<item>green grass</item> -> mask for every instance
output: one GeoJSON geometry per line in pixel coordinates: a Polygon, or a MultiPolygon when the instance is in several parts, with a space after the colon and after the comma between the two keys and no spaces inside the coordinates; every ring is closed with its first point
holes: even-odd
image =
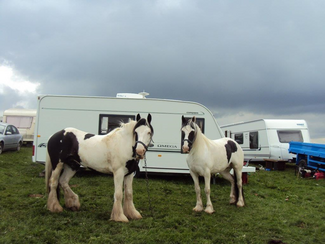
{"type": "Polygon", "coordinates": [[[195,204],[195,194],[192,179],[188,176],[157,176],[149,175],[149,184],[152,212],[149,205],[146,178],[134,179],[134,199],[135,205],[144,218],[140,220],[133,220],[128,223],[118,223],[109,220],[113,202],[113,177],[88,171],[79,173],[70,181],[74,191],[80,196],[81,208],[79,212],[72,212],[65,209],[63,213],[57,214],[50,213],[46,208],[46,200],[44,178],[38,176],[45,167],[31,162],[32,149],[24,146],[20,152],[5,152],[0,155],[0,243],[267,243],[271,240],[280,240],[286,243],[325,243],[325,201],[324,194],[325,180],[299,179],[294,174],[294,167],[289,165],[285,171],[260,171],[250,174],[248,184],[244,186],[245,192],[246,208],[237,208],[228,204],[229,200],[230,184],[219,177],[216,185],[212,185],[211,190],[212,201],[216,212],[211,215],[204,213],[196,213],[191,210],[195,204]]]}

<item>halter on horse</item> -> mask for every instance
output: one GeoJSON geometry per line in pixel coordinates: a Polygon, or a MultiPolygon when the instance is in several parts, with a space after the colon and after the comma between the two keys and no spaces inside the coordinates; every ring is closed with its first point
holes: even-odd
{"type": "Polygon", "coordinates": [[[207,205],[204,212],[213,213],[214,211],[210,197],[210,184],[211,174],[219,173],[226,179],[231,182],[230,203],[235,204],[239,207],[244,206],[244,202],[242,186],[242,170],[244,157],[243,152],[239,145],[233,140],[229,138],[222,138],[218,140],[210,140],[202,133],[199,127],[196,123],[196,118],[194,117],[189,120],[185,119],[182,115],[182,149],[183,153],[188,153],[187,160],[191,175],[193,179],[195,187],[197,201],[194,211],[203,211],[203,206],[200,191],[199,180],[199,176],[203,176],[205,181],[205,191],[207,199],[207,205]],[[234,169],[234,177],[229,173],[232,168],[234,169]]]}
{"type": "Polygon", "coordinates": [[[46,173],[46,185],[49,193],[47,205],[48,209],[52,212],[62,212],[63,210],[58,200],[58,195],[57,190],[60,186],[64,190],[65,206],[74,211],[80,209],[79,197],[71,189],[68,183],[74,175],[81,165],[103,173],[113,173],[115,190],[113,209],[111,215],[111,220],[117,221],[128,222],[128,219],[138,219],[142,218],[141,214],[135,209],[133,202],[133,194],[132,185],[134,174],[130,174],[137,170],[139,159],[143,158],[152,139],[153,133],[153,128],[151,125],[151,115],[149,114],[147,119],[141,118],[138,113],[136,121],[131,121],[114,130],[106,135],[95,135],[84,132],[74,128],[67,128],[58,132],[51,136],[47,144],[46,173]],[[122,208],[123,188],[124,181],[124,205],[122,208]]]}

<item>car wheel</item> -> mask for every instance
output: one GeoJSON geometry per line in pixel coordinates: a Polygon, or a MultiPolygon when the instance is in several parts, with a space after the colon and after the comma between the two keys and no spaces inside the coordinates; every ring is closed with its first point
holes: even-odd
{"type": "Polygon", "coordinates": [[[20,142],[19,142],[17,147],[16,150],[19,151],[20,151],[22,143],[20,142]]]}
{"type": "Polygon", "coordinates": [[[297,175],[298,177],[302,175],[304,170],[307,166],[307,163],[305,159],[301,159],[298,163],[297,168],[297,173],[298,173],[297,175]]]}
{"type": "Polygon", "coordinates": [[[2,154],[3,150],[3,143],[0,143],[0,154],[2,154]]]}

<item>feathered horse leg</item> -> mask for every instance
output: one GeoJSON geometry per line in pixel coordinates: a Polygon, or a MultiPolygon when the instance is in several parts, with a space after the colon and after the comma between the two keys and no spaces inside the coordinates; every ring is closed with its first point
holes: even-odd
{"type": "Polygon", "coordinates": [[[133,192],[132,185],[134,176],[132,173],[124,178],[124,201],[123,210],[125,215],[130,219],[141,219],[142,217],[141,215],[136,209],[133,202],[133,192]]]}
{"type": "Polygon", "coordinates": [[[211,214],[215,212],[213,208],[213,207],[210,196],[210,189],[211,173],[209,172],[207,172],[204,177],[205,183],[205,192],[207,200],[207,204],[205,210],[205,212],[211,214]]]}
{"type": "Polygon", "coordinates": [[[120,170],[116,171],[114,174],[114,185],[115,189],[114,196],[114,202],[112,211],[111,216],[111,220],[122,222],[128,222],[128,220],[126,216],[124,214],[122,206],[123,192],[124,171],[121,167],[120,170]]]}
{"type": "Polygon", "coordinates": [[[194,182],[194,184],[196,195],[196,205],[193,209],[194,211],[199,212],[203,211],[203,206],[201,196],[201,192],[199,184],[199,175],[192,171],[190,171],[190,173],[194,182]]]}
{"type": "Polygon", "coordinates": [[[57,190],[59,186],[59,178],[63,167],[63,163],[61,161],[52,172],[51,174],[47,173],[45,174],[49,177],[47,185],[48,185],[48,190],[49,192],[47,204],[47,208],[52,212],[62,212],[63,210],[62,206],[60,204],[58,199],[58,195],[57,190]]]}
{"type": "Polygon", "coordinates": [[[63,173],[60,178],[59,182],[64,192],[65,204],[65,206],[73,211],[75,211],[79,210],[80,206],[79,198],[78,195],[73,192],[70,187],[69,184],[70,179],[75,175],[76,171],[72,170],[68,165],[64,165],[64,169],[63,173]]]}
{"type": "Polygon", "coordinates": [[[235,182],[234,177],[230,174],[230,170],[228,169],[224,170],[226,171],[220,172],[220,173],[224,179],[228,180],[231,184],[230,198],[230,202],[228,203],[232,204],[236,204],[237,200],[236,198],[235,187],[236,189],[235,184],[235,182]]]}

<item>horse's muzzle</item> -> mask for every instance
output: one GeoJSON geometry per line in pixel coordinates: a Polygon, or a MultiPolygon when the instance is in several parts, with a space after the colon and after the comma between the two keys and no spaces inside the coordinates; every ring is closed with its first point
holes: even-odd
{"type": "Polygon", "coordinates": [[[184,146],[183,144],[182,149],[182,153],[185,153],[186,154],[190,152],[190,148],[188,146],[184,146]]]}
{"type": "Polygon", "coordinates": [[[145,146],[144,144],[140,142],[139,145],[138,143],[135,151],[136,151],[137,158],[143,159],[147,150],[146,144],[145,146]]]}

